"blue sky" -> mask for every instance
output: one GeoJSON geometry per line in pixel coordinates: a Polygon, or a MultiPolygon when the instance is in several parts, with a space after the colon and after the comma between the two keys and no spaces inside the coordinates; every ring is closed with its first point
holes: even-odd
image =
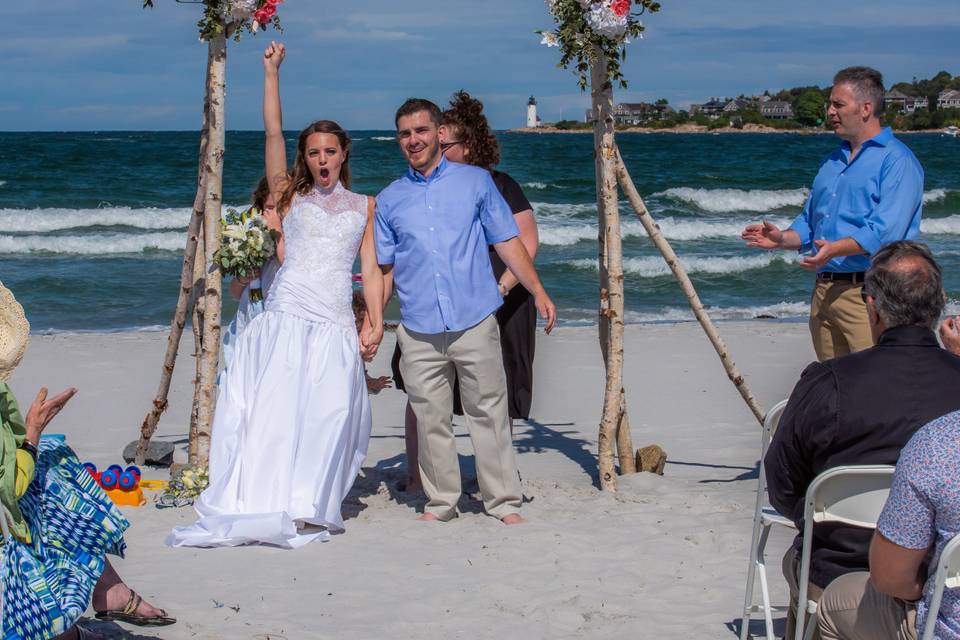
{"type": "MultiPolygon", "coordinates": [[[[461,87],[483,99],[492,122],[499,129],[522,125],[527,97],[537,95],[543,120],[581,116],[590,99],[579,91],[573,73],[556,68],[557,50],[540,46],[533,30],[552,25],[543,0],[286,0],[281,12],[289,54],[281,75],[286,126],[294,129],[318,117],[336,119],[349,129],[390,128],[395,107],[413,94],[441,102],[461,87]]],[[[625,71],[631,87],[617,92],[617,101],[653,100],[664,96],[679,107],[709,98],[807,84],[827,85],[835,69],[854,64],[876,66],[890,82],[930,76],[943,69],[960,74],[960,17],[955,0],[863,0],[793,2],[750,0],[662,0],[663,11],[644,17],[648,33],[630,47],[625,71]]],[[[44,0],[11,4],[3,10],[9,29],[0,44],[0,76],[5,90],[0,101],[0,130],[197,129],[200,119],[206,46],[196,39],[200,5],[158,0],[153,11],[141,9],[142,0],[44,0]]],[[[230,129],[260,128],[261,53],[274,31],[231,43],[229,52],[227,122],[230,129]]]]}

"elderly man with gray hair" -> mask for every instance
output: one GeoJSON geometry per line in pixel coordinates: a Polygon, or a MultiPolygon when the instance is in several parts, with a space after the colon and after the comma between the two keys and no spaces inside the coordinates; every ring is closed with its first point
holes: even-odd
{"type": "Polygon", "coordinates": [[[887,242],[918,237],[921,216],[924,178],[922,167],[908,147],[894,137],[890,127],[881,127],[879,116],[883,109],[884,88],[881,73],[866,67],[849,67],[835,75],[826,116],[842,142],[822,163],[803,210],[788,229],[780,229],[768,221],[747,226],[742,235],[748,247],[796,250],[810,253],[800,261],[800,266],[816,273],[816,285],[811,300],[810,329],[815,351],[820,361],[868,348],[872,344],[865,306],[859,293],[871,257],[887,242]]]}
{"type": "MultiPolygon", "coordinates": [[[[919,428],[935,418],[960,409],[960,358],[939,346],[934,330],[946,305],[940,268],[925,245],[911,241],[897,241],[878,249],[866,273],[862,293],[874,346],[862,351],[808,366],[794,389],[765,458],[770,503],[803,530],[804,497],[811,480],[826,469],[845,465],[896,464],[902,448],[919,428]]],[[[867,570],[871,530],[823,523],[814,527],[809,590],[810,598],[817,600],[831,580],[848,573],[867,570]]],[[[794,601],[798,593],[800,536],[784,556],[783,569],[794,601]]],[[[795,621],[788,616],[788,639],[795,621]]]]}

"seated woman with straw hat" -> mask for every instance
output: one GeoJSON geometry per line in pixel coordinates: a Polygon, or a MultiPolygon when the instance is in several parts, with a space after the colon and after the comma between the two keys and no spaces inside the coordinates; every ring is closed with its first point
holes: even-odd
{"type": "Polygon", "coordinates": [[[73,387],[49,399],[46,388],[41,389],[24,418],[6,381],[19,363],[27,346],[29,326],[23,311],[9,290],[0,283],[0,498],[5,535],[0,552],[0,576],[2,580],[2,639],[28,640],[54,638],[77,639],[101,637],[79,627],[76,623],[92,601],[98,620],[116,620],[146,626],[170,625],[176,621],[147,603],[124,583],[106,559],[107,552],[122,556],[125,546],[122,533],[130,525],[63,441],[40,437],[44,429],[76,392],[73,387]]]}

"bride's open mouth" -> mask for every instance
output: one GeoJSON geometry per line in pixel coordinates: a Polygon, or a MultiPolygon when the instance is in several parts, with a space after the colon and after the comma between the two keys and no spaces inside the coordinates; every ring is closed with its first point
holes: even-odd
{"type": "Polygon", "coordinates": [[[325,168],[320,168],[319,173],[320,178],[325,181],[329,179],[330,174],[330,170],[329,169],[324,167],[325,168]]]}

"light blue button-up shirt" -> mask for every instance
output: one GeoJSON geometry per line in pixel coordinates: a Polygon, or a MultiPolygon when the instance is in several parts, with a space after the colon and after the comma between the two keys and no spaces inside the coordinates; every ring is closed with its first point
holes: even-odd
{"type": "Polygon", "coordinates": [[[851,147],[845,140],[824,161],[814,181],[811,193],[802,211],[789,228],[798,233],[802,244],[800,251],[812,251],[815,239],[834,241],[849,237],[856,241],[867,254],[833,258],[820,270],[834,272],[863,272],[869,267],[870,257],[885,244],[901,239],[914,239],[918,236],[921,218],[924,177],[923,168],[908,147],[894,137],[891,129],[887,126],[878,134],[865,142],[854,159],[850,161],[851,147]]]}
{"type": "Polygon", "coordinates": [[[497,189],[489,172],[479,167],[449,162],[444,157],[428,179],[411,168],[377,195],[375,239],[378,261],[381,265],[394,265],[394,281],[400,300],[402,324],[414,332],[433,334],[464,330],[473,326],[498,309],[502,303],[488,254],[488,245],[506,241],[520,234],[511,210],[497,189]]]}

